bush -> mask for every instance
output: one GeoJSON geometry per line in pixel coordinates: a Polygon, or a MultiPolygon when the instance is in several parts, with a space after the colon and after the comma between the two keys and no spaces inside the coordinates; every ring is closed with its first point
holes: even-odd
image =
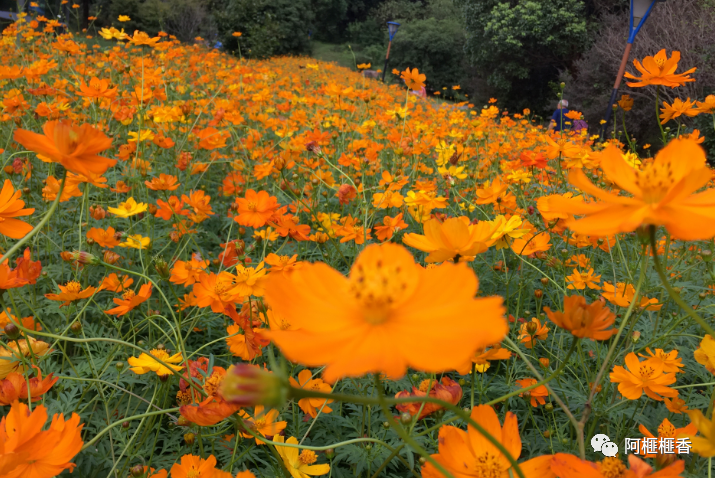
{"type": "Polygon", "coordinates": [[[312,29],[314,15],[309,0],[226,0],[222,2],[217,2],[213,11],[220,38],[227,49],[234,50],[238,49],[238,41],[231,33],[238,31],[242,32],[241,49],[244,55],[257,58],[265,58],[276,55],[305,54],[310,52],[309,33],[312,29]]]}
{"type": "Polygon", "coordinates": [[[393,42],[389,69],[396,68],[403,71],[407,67],[416,68],[427,76],[427,85],[430,90],[436,90],[458,84],[465,78],[463,46],[464,48],[464,34],[460,22],[455,18],[438,20],[434,18],[428,18],[407,23],[402,26],[393,42]]]}
{"type": "Polygon", "coordinates": [[[548,84],[558,78],[560,70],[569,70],[588,45],[587,25],[585,3],[580,0],[555,0],[547,2],[538,2],[531,0],[521,0],[509,2],[498,0],[460,0],[464,16],[467,34],[466,47],[473,63],[486,77],[489,85],[495,88],[499,97],[511,108],[521,109],[525,107],[543,109],[547,105],[551,90],[548,84]]]}

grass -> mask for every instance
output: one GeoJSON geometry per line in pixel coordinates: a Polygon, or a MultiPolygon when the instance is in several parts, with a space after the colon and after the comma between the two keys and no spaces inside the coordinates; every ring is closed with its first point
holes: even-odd
{"type": "Polygon", "coordinates": [[[353,69],[355,69],[355,63],[353,55],[350,50],[348,44],[333,44],[316,41],[312,41],[312,56],[319,60],[329,62],[334,62],[341,66],[353,69]]]}

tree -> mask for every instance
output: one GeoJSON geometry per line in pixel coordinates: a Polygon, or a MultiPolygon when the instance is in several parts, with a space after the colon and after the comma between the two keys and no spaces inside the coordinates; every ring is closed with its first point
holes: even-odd
{"type": "Polygon", "coordinates": [[[313,28],[314,15],[310,0],[220,0],[213,2],[211,10],[215,19],[221,41],[226,48],[234,50],[238,47],[237,39],[231,35],[237,31],[242,32],[241,49],[243,54],[250,57],[263,58],[275,55],[304,54],[310,51],[309,33],[313,28]]]}
{"type": "Polygon", "coordinates": [[[500,98],[508,107],[520,109],[527,107],[544,109],[550,97],[549,83],[557,80],[560,70],[572,70],[575,62],[589,45],[585,2],[581,0],[552,0],[546,1],[524,0],[459,0],[466,26],[466,50],[472,62],[485,76],[489,85],[495,88],[500,98]]]}

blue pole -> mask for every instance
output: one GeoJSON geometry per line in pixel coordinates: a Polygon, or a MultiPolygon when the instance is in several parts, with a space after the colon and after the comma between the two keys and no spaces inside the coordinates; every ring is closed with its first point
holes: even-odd
{"type": "Polygon", "coordinates": [[[651,13],[655,4],[659,0],[653,0],[644,15],[634,27],[634,15],[633,17],[634,8],[633,4],[635,0],[631,0],[629,28],[630,33],[618,73],[614,85],[607,109],[604,116],[605,123],[603,124],[600,135],[601,140],[605,139],[605,135],[613,110],[613,106],[616,102],[617,95],[627,64],[634,40],[651,13]]]}

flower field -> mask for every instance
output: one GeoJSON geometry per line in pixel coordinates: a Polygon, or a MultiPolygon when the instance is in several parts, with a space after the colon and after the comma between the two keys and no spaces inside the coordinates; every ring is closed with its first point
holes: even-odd
{"type": "MultiPolygon", "coordinates": [[[[683,118],[715,114],[715,97],[659,104],[662,144],[647,146],[626,135],[604,142],[586,132],[550,131],[529,111],[505,112],[494,98],[488,106],[433,101],[416,94],[427,79],[415,69],[394,72],[389,86],[334,65],[305,58],[245,59],[170,38],[105,29],[100,32],[110,45],[57,32],[58,22],[26,18],[6,27],[2,35],[0,138],[3,183],[0,198],[0,478],[64,476],[186,478],[310,477],[639,478],[712,477],[715,450],[715,333],[713,329],[715,191],[700,133],[686,128],[683,118]]],[[[696,65],[679,65],[679,53],[661,51],[636,62],[630,88],[675,88],[689,81],[696,65]]],[[[626,93],[615,111],[618,124],[627,125],[631,102],[626,93]]]]}

